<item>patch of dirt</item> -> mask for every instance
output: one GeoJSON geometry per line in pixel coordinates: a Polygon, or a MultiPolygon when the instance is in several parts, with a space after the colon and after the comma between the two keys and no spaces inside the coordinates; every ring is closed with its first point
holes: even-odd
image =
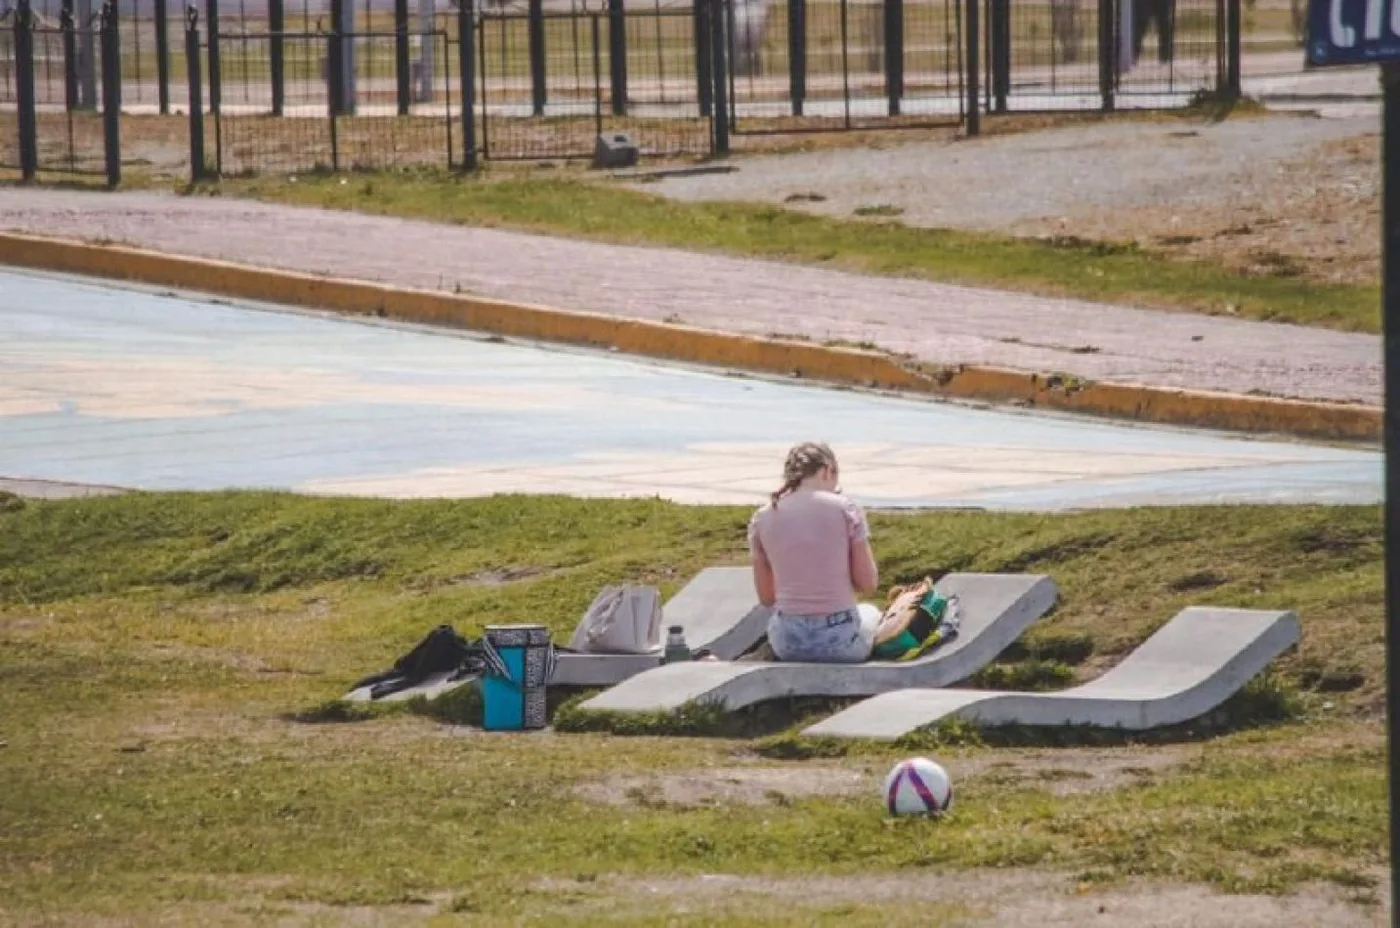
{"type": "Polygon", "coordinates": [[[482,569],[467,574],[445,577],[429,577],[415,578],[404,584],[407,589],[420,593],[429,592],[446,587],[498,587],[522,580],[542,575],[554,568],[543,566],[505,566],[482,569]]]}
{"type": "Polygon", "coordinates": [[[549,568],[528,566],[515,566],[488,569],[479,571],[450,581],[453,585],[498,586],[535,576],[545,573],[549,568]]]}
{"type": "MultiPolygon", "coordinates": [[[[574,786],[574,793],[583,799],[613,806],[667,806],[686,808],[709,806],[780,804],[804,797],[874,795],[886,772],[885,765],[862,761],[849,764],[738,765],[701,768],[687,773],[614,774],[574,786]]],[[[979,784],[1040,788],[1058,796],[1107,791],[1140,782],[1182,765],[1199,756],[1200,748],[1191,744],[1131,748],[1002,750],[964,756],[939,757],[958,788],[979,784]]]]}
{"type": "Polygon", "coordinates": [[[53,613],[47,613],[41,616],[35,615],[0,614],[0,632],[8,634],[28,634],[36,631],[53,619],[53,613]]]}
{"type": "Polygon", "coordinates": [[[991,135],[972,141],[936,135],[906,137],[903,144],[736,158],[734,173],[666,179],[648,189],[681,200],[750,200],[779,203],[825,215],[846,216],[870,203],[888,204],[906,225],[992,231],[1066,244],[1089,242],[1129,244],[1179,257],[1209,260],[1248,274],[1373,285],[1379,278],[1380,158],[1374,118],[1322,119],[1296,115],[1271,114],[1218,122],[1177,118],[1171,123],[1104,121],[1056,123],[1034,133],[991,135]]]}
{"type": "MultiPolygon", "coordinates": [[[[1204,887],[1141,881],[1102,888],[1076,882],[1072,877],[1035,870],[942,871],[908,870],[899,872],[775,879],[749,875],[705,874],[694,877],[605,877],[595,880],[544,879],[525,889],[531,915],[541,917],[657,920],[662,914],[695,918],[782,919],[850,914],[853,907],[884,906],[890,924],[994,926],[1041,928],[1048,926],[1120,925],[1147,928],[1346,928],[1385,925],[1385,904],[1355,905],[1332,887],[1309,885],[1287,896],[1226,894],[1204,887]]],[[[473,913],[468,891],[465,905],[454,905],[455,893],[432,892],[387,905],[335,905],[278,899],[275,885],[267,893],[254,888],[243,902],[182,903],[165,908],[155,919],[158,923],[220,925],[272,920],[285,925],[317,924],[380,925],[415,924],[452,912],[473,913]]],[[[78,912],[47,913],[41,920],[23,919],[0,908],[0,924],[108,925],[129,924],[129,919],[78,912]]]]}
{"type": "Polygon", "coordinates": [[[1373,284],[1379,279],[1380,152],[1378,135],[1369,134],[1324,142],[1304,154],[1231,179],[1223,196],[1211,199],[1189,199],[1147,206],[1129,206],[1058,218],[1046,217],[1014,226],[1013,232],[1034,235],[1072,234],[1115,241],[1127,241],[1176,256],[1217,261],[1236,271],[1258,276],[1300,277],[1332,283],[1373,284]]]}
{"type": "Polygon", "coordinates": [[[802,765],[780,767],[768,766],[702,768],[693,773],[636,775],[612,774],[605,778],[577,785],[573,791],[583,799],[610,805],[631,805],[693,807],[716,805],[753,805],[784,802],[810,796],[852,795],[875,789],[876,780],[871,772],[851,767],[802,765]]]}
{"type": "Polygon", "coordinates": [[[653,912],[660,910],[694,915],[783,911],[792,914],[794,906],[818,910],[839,906],[914,903],[904,924],[990,925],[1035,928],[1096,924],[1159,928],[1273,928],[1282,923],[1294,928],[1335,928],[1384,924],[1384,906],[1354,904],[1333,886],[1309,885],[1288,896],[1226,894],[1204,887],[1144,881],[1101,887],[1080,883],[1070,876],[1033,870],[934,872],[911,870],[894,873],[782,879],[714,874],[695,878],[611,879],[601,884],[550,882],[541,887],[577,902],[579,891],[608,900],[609,910],[616,916],[638,902],[653,912]]]}
{"type": "Polygon", "coordinates": [[[1057,796],[1104,792],[1145,781],[1190,762],[1200,755],[1201,748],[1191,745],[1168,745],[1148,747],[1083,749],[1054,749],[1015,751],[1000,751],[947,762],[946,766],[955,783],[965,782],[994,784],[1000,786],[1021,786],[1043,789],[1057,796]]]}
{"type": "Polygon", "coordinates": [[[1286,737],[1275,736],[1272,732],[1261,732],[1257,739],[1238,739],[1230,746],[1231,753],[1237,755],[1266,755],[1281,763],[1295,759],[1308,759],[1351,751],[1360,752],[1385,750],[1386,736],[1382,714],[1373,718],[1355,721],[1339,719],[1325,726],[1294,727],[1286,730],[1286,737]]]}

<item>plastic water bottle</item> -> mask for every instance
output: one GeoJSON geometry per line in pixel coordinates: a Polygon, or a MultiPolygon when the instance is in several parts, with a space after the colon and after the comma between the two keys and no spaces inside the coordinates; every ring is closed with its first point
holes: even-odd
{"type": "Polygon", "coordinates": [[[683,661],[689,661],[693,659],[692,653],[685,639],[682,626],[676,625],[668,627],[668,634],[663,655],[663,663],[669,663],[683,661]]]}

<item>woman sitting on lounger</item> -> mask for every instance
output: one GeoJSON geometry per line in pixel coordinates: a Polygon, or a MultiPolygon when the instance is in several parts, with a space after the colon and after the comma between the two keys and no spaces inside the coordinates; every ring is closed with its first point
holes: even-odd
{"type": "Polygon", "coordinates": [[[784,464],[784,484],[753,517],[748,530],[759,602],[776,608],[767,628],[770,646],[779,661],[862,662],[870,657],[880,613],[874,606],[857,603],[857,595],[873,593],[878,584],[878,570],[869,543],[867,522],[860,508],[840,493],[838,463],[829,446],[819,443],[804,443],[791,449],[784,464]]]}

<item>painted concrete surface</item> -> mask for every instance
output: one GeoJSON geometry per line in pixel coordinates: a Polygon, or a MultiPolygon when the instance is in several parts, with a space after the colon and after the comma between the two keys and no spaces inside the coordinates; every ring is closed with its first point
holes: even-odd
{"type": "Polygon", "coordinates": [[[507,344],[438,332],[247,307],[47,276],[0,272],[0,477],[150,489],[276,488],[330,494],[463,497],[505,492],[558,493],[604,497],[657,495],[684,503],[760,503],[777,484],[783,453],[793,441],[828,439],[842,458],[845,490],[864,505],[1054,509],[1156,503],[1251,501],[1373,502],[1382,498],[1380,453],[965,407],[669,367],[603,353],[507,344]]]}

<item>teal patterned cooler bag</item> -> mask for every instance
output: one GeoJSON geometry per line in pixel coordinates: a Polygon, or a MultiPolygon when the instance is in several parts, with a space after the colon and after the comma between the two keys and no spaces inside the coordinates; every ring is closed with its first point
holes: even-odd
{"type": "Polygon", "coordinates": [[[483,727],[488,730],[534,730],[546,727],[546,688],[554,668],[554,651],[547,628],[542,625],[501,625],[486,627],[483,643],[485,669],[482,677],[483,727]]]}

